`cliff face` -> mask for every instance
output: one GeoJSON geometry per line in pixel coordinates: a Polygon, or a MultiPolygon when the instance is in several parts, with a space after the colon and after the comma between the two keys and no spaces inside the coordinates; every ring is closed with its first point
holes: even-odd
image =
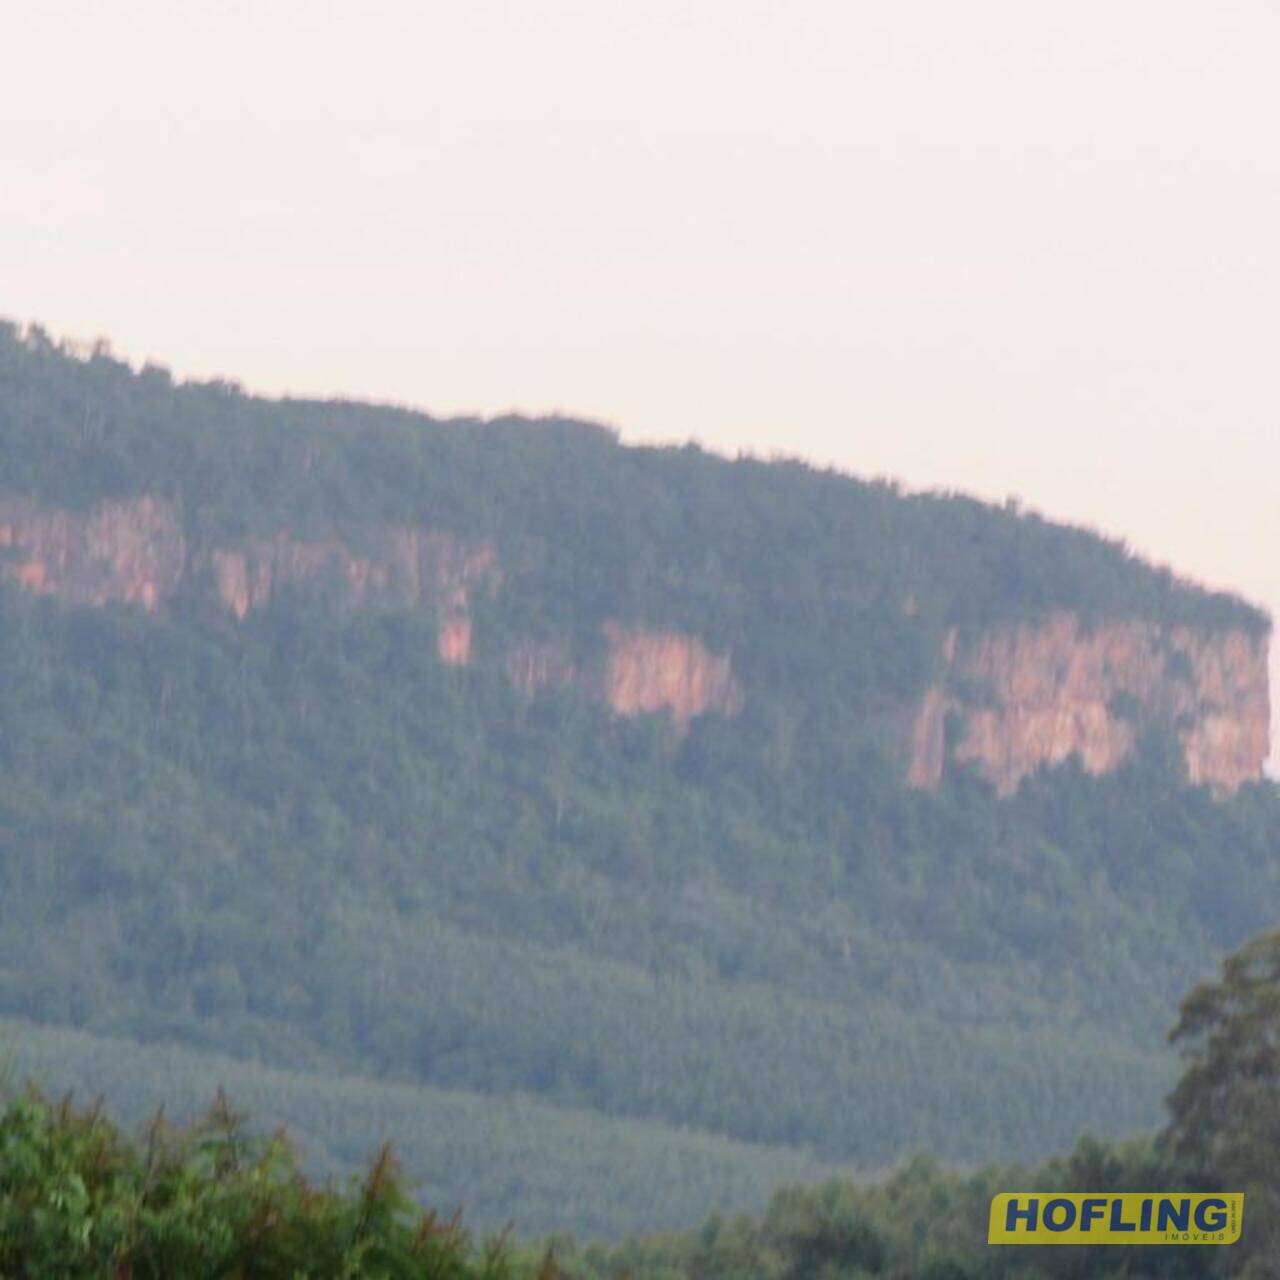
{"type": "Polygon", "coordinates": [[[574,664],[563,644],[518,645],[507,658],[507,671],[514,685],[529,697],[543,689],[576,685],[603,701],[616,713],[625,717],[667,711],[678,734],[683,734],[695,718],[708,713],[737,716],[745,705],[743,690],[733,674],[730,657],[712,652],[699,638],[682,632],[641,627],[608,620],[601,629],[607,646],[601,670],[585,673],[574,664]]]}
{"type": "Polygon", "coordinates": [[[604,629],[610,647],[603,679],[603,697],[618,714],[631,715],[667,709],[677,730],[683,732],[693,718],[711,711],[734,716],[743,709],[743,693],[733,675],[728,657],[712,653],[695,637],[673,631],[654,631],[607,622],[604,629]]]}
{"type": "MultiPolygon", "coordinates": [[[[1003,796],[1012,793],[1027,774],[1075,755],[1089,774],[1106,774],[1127,759],[1146,725],[1167,726],[1179,737],[1191,780],[1225,794],[1260,776],[1270,745],[1266,638],[1241,630],[1200,631],[1137,620],[1110,621],[1086,629],[1072,613],[1058,611],[1039,624],[998,629],[961,644],[953,632],[943,645],[943,675],[922,697],[909,723],[907,779],[915,787],[937,786],[949,760],[975,763],[1003,796]],[[958,718],[959,734],[948,748],[947,725],[958,718]]],[[[180,591],[212,601],[241,620],[285,589],[324,589],[344,607],[394,606],[432,609],[437,619],[437,654],[445,664],[467,665],[473,657],[473,602],[500,589],[504,577],[493,544],[466,542],[446,530],[394,525],[370,533],[358,551],[335,539],[303,541],[284,532],[211,547],[191,546],[174,506],[152,495],[102,504],[86,514],[42,507],[25,497],[0,498],[0,573],[28,589],[80,605],[133,603],[155,612],[180,591]]],[[[737,715],[746,701],[728,655],[715,653],[694,635],[610,620],[603,623],[604,657],[589,670],[578,669],[563,644],[512,642],[505,660],[509,678],[528,697],[545,688],[576,686],[623,716],[667,712],[679,734],[703,714],[737,715]]]]}
{"type": "Polygon", "coordinates": [[[337,540],[301,541],[284,534],[255,539],[238,548],[215,548],[208,557],[218,599],[239,618],[269,602],[275,592],[288,587],[324,585],[336,591],[346,607],[363,607],[380,601],[410,607],[433,605],[440,621],[437,650],[442,660],[453,665],[467,664],[471,656],[471,602],[476,592],[494,592],[502,582],[495,549],[488,543],[468,547],[448,532],[395,525],[373,536],[369,552],[359,555],[337,540]]]}
{"type": "MultiPolygon", "coordinates": [[[[372,533],[360,552],[335,539],[302,541],[284,533],[206,549],[190,547],[175,509],[161,499],[143,498],[103,504],[87,515],[43,508],[21,497],[0,501],[0,573],[23,586],[74,604],[139,603],[153,612],[182,589],[213,600],[241,620],[287,589],[325,589],[349,609],[383,604],[434,609],[438,621],[437,653],[447,665],[468,665],[473,653],[472,604],[478,594],[498,591],[503,579],[495,548],[488,542],[469,544],[444,530],[395,525],[372,533]]],[[[560,644],[514,644],[506,661],[512,683],[529,697],[545,687],[576,685],[623,716],[666,711],[681,734],[695,717],[711,712],[737,714],[744,702],[727,656],[713,654],[696,636],[606,623],[603,670],[580,672],[560,644]]]]}
{"type": "Polygon", "coordinates": [[[334,590],[343,605],[358,607],[378,602],[435,608],[439,621],[438,654],[447,664],[465,664],[471,657],[471,602],[476,592],[496,590],[501,580],[495,549],[490,544],[466,545],[446,531],[393,526],[374,535],[369,551],[358,554],[337,540],[305,541],[283,533],[267,538],[252,538],[232,547],[190,548],[176,510],[161,498],[147,496],[102,504],[87,514],[43,508],[25,498],[0,499],[0,551],[8,553],[0,563],[4,575],[30,589],[74,604],[139,603],[153,612],[183,587],[208,592],[239,619],[270,601],[282,588],[315,586],[334,590]]]}
{"type": "Polygon", "coordinates": [[[39,593],[56,596],[76,605],[103,605],[111,602],[138,603],[151,612],[175,589],[183,574],[187,556],[183,530],[171,506],[157,498],[143,497],[135,500],[103,503],[87,518],[65,511],[43,509],[23,498],[0,499],[0,567],[6,576],[39,593]]]}
{"type": "Polygon", "coordinates": [[[1073,614],[1059,611],[1042,624],[995,630],[964,646],[949,636],[943,678],[925,693],[911,726],[908,777],[913,786],[936,786],[946,765],[945,725],[949,716],[958,716],[961,728],[952,754],[957,762],[975,762],[1002,795],[1010,795],[1028,773],[1076,755],[1087,772],[1097,775],[1114,770],[1133,751],[1141,728],[1150,725],[1174,729],[1182,746],[1191,780],[1223,793],[1233,792],[1245,781],[1259,778],[1269,750],[1269,705],[1266,640],[1241,631],[1199,632],[1182,626],[1167,631],[1154,623],[1138,620],[1107,622],[1085,630],[1073,614]]]}

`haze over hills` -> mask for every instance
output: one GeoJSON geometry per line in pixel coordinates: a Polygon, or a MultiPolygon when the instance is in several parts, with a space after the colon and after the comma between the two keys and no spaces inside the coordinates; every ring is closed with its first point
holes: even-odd
{"type": "Polygon", "coordinates": [[[480,1220],[604,1230],[669,1225],[830,1163],[878,1167],[922,1145],[953,1159],[1041,1155],[1087,1129],[1117,1133],[1152,1123],[1174,1068],[1162,1036],[1178,995],[1280,907],[1280,803],[1261,771],[1269,747],[1268,619],[1244,601],[1178,580],[1091,533],[957,496],[919,495],[790,462],[732,461],[687,449],[628,448],[592,424],[556,420],[436,421],[404,409],[255,398],[228,384],[185,384],[10,327],[0,334],[0,1009],[28,1061],[59,1075],[46,1023],[85,1035],[68,1081],[110,1090],[126,1109],[181,1046],[269,1067],[272,1116],[295,1117],[336,1164],[364,1153],[314,1118],[366,1089],[393,1131],[433,1099],[467,1178],[432,1169],[434,1197],[475,1197],[480,1220]],[[621,1122],[652,1126],[653,1143],[636,1140],[632,1187],[672,1176],[660,1157],[686,1140],[715,1148],[680,1165],[678,1198],[601,1191],[601,1155],[621,1122]],[[566,1208],[549,1202],[528,1153],[502,1138],[514,1098],[541,1109],[566,1208]]]}

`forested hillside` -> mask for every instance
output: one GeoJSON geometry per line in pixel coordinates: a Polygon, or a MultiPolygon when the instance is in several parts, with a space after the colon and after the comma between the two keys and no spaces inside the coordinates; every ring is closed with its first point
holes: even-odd
{"type": "MultiPolygon", "coordinates": [[[[350,1078],[387,1090],[468,1091],[457,1111],[477,1152],[514,1098],[535,1099],[548,1125],[632,1122],[717,1143],[680,1200],[627,1204],[601,1190],[604,1141],[565,1139],[561,1225],[603,1231],[689,1222],[715,1203],[713,1166],[756,1202],[770,1181],[832,1164],[875,1169],[922,1145],[946,1158],[1031,1158],[1069,1145],[1083,1128],[1114,1134],[1153,1123],[1174,1069],[1161,1037],[1173,1002],[1219,955],[1280,915],[1280,801],[1257,773],[1266,721],[1265,617],[1242,601],[1189,586],[1091,533],[955,496],[921,496],[796,464],[623,446],[604,429],[562,420],[438,421],[391,407],[256,399],[227,384],[175,385],[168,376],[10,329],[0,332],[0,1016],[56,1087],[56,1055],[35,1044],[31,1023],[81,1029],[99,1046],[68,1083],[122,1093],[113,1059],[172,1044],[273,1068],[273,1118],[289,1118],[290,1099],[350,1078]],[[1067,725],[1042,747],[1036,725],[1067,725]]],[[[529,1204],[510,1161],[494,1163],[513,1185],[491,1212],[529,1204]]]]}
{"type": "MultiPolygon", "coordinates": [[[[1280,931],[1268,931],[1225,959],[1219,981],[1199,984],[1183,999],[1170,1039],[1182,1050],[1183,1072],[1168,1100],[1168,1123],[1158,1132],[1119,1143],[1083,1136],[1069,1155],[1030,1165],[999,1163],[972,1170],[947,1169],[921,1153],[878,1180],[831,1177],[819,1184],[781,1186],[760,1215],[714,1213],[693,1230],[581,1243],[564,1233],[515,1241],[507,1229],[476,1251],[458,1213],[446,1220],[438,1211],[438,1177],[418,1180],[384,1144],[357,1178],[307,1179],[288,1133],[255,1134],[221,1089],[189,1126],[176,1126],[161,1107],[131,1140],[100,1109],[50,1102],[34,1086],[0,1097],[0,1267],[14,1276],[244,1276],[349,1275],[549,1280],[965,1280],[1181,1277],[1187,1280],[1266,1275],[1277,1252],[1276,1173],[1280,931]],[[1025,1218],[1016,1229],[1023,1238],[989,1247],[986,1223],[1000,1221],[994,1197],[1011,1190],[1029,1210],[1067,1191],[1104,1208],[1108,1192],[1147,1193],[1174,1209],[1168,1225],[1128,1238],[1092,1218],[1081,1241],[1030,1239],[1025,1218]],[[1177,1186],[1218,1198],[1219,1224],[1177,1229],[1177,1186]],[[1227,1189],[1243,1212],[1228,1231],[1227,1189]],[[407,1193],[410,1184],[428,1200],[424,1210],[407,1193]]],[[[653,1126],[613,1122],[606,1189],[634,1195],[636,1179],[657,1196],[690,1194],[680,1175],[695,1172],[696,1156],[721,1156],[722,1194],[735,1194],[733,1145],[654,1131],[653,1126]]],[[[504,1132],[479,1173],[490,1191],[522,1183],[559,1205],[567,1186],[560,1158],[566,1138],[591,1141],[591,1125],[528,1119],[540,1108],[489,1102],[504,1132]]],[[[289,1100],[312,1118],[367,1130],[395,1088],[353,1083],[337,1091],[303,1085],[289,1100]]],[[[455,1147],[446,1110],[477,1105],[419,1089],[437,1149],[419,1153],[448,1188],[465,1174],[468,1151],[455,1147]]],[[[198,1064],[195,1073],[228,1069],[262,1099],[283,1076],[216,1060],[198,1064]]],[[[43,1031],[33,1037],[72,1060],[95,1047],[84,1033],[43,1031]]],[[[138,1052],[144,1078],[156,1063],[195,1054],[138,1052]]]]}

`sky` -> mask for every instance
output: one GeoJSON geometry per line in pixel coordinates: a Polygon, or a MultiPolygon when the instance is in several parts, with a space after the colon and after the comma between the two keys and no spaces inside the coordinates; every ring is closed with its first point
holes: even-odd
{"type": "Polygon", "coordinates": [[[342,4],[313,0],[48,0],[7,13],[0,60],[0,314],[81,339],[107,336],[121,356],[167,364],[178,376],[229,376],[262,393],[344,394],[415,405],[436,414],[558,411],[609,422],[629,441],[695,439],[721,452],[786,453],[923,488],[959,489],[1097,528],[1205,583],[1238,590],[1280,615],[1280,120],[1280,0],[1081,0],[1053,5],[1026,0],[627,0],[363,0],[342,4]]]}

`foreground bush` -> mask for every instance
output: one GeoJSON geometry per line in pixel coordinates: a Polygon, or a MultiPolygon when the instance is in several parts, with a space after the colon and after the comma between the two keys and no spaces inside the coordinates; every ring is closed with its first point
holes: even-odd
{"type": "Polygon", "coordinates": [[[441,1280],[500,1280],[510,1273],[497,1245],[475,1254],[455,1218],[446,1222],[417,1208],[407,1195],[398,1167],[385,1147],[364,1178],[345,1188],[313,1185],[302,1173],[283,1135],[267,1140],[249,1135],[221,1095],[205,1120],[188,1129],[175,1128],[158,1115],[140,1143],[132,1142],[96,1110],[51,1103],[33,1091],[8,1103],[0,1117],[0,1276],[37,1278],[110,1277],[114,1280],[171,1280],[175,1277],[375,1277],[441,1280]]]}

